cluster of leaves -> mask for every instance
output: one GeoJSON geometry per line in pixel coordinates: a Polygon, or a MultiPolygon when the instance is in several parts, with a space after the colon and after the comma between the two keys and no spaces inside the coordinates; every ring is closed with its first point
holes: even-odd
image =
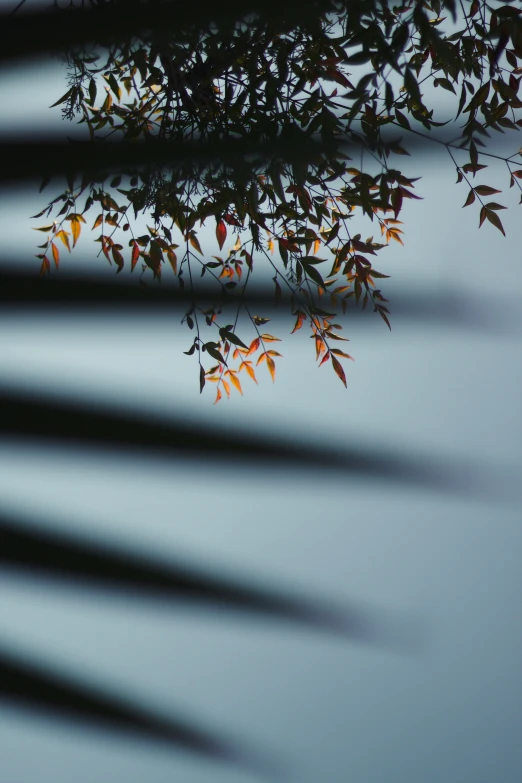
{"type": "Polygon", "coordinates": [[[240,372],[257,382],[253,363],[265,363],[273,380],[278,353],[266,346],[278,338],[259,330],[268,320],[252,314],[245,295],[230,324],[225,309],[228,290],[246,291],[255,267],[272,278],[276,300],[287,294],[296,320],[293,332],[308,323],[320,366],[328,362],[346,386],[346,376],[339,358],[352,358],[333,346],[343,326],[332,321],[353,302],[364,309],[369,303],[390,327],[386,300],[377,283],[388,276],[373,267],[373,258],[392,241],[402,244],[400,215],[404,199],[415,199],[413,179],[389,163],[391,155],[408,155],[403,136],[428,138],[446,147],[461,180],[471,187],[465,206],[480,200],[480,226],[487,220],[504,233],[498,213],[504,206],[482,199],[500,191],[484,184],[472,185],[469,178],[486,168],[485,159],[502,160],[508,168],[511,186],[521,187],[522,169],[517,169],[512,157],[501,158],[485,150],[490,131],[517,130],[522,124],[518,117],[522,51],[522,12],[511,3],[455,0],[408,0],[394,7],[376,0],[334,1],[316,19],[268,21],[251,13],[232,27],[210,22],[184,29],[174,14],[171,29],[150,29],[111,47],[85,47],[67,51],[70,87],[58,102],[67,118],[77,116],[88,130],[92,144],[119,138],[144,143],[217,145],[247,139],[260,146],[278,142],[278,153],[202,162],[196,158],[170,165],[68,180],[68,187],[37,216],[53,214],[53,223],[38,229],[49,234],[41,248],[42,274],[59,264],[58,240],[74,247],[91,208],[97,213],[92,226],[105,257],[120,273],[127,261],[132,272],[140,263],[142,285],[150,277],[159,282],[166,263],[180,287],[189,286],[194,302],[182,320],[195,335],[187,354],[199,358],[201,391],[207,380],[217,384],[217,401],[234,386],[241,394],[240,372]],[[434,120],[424,96],[431,87],[442,88],[458,99],[453,119],[466,118],[456,140],[443,141],[427,132],[447,123],[434,120]],[[210,219],[221,255],[207,256],[203,253],[197,231],[210,219]],[[215,284],[216,302],[211,308],[198,301],[198,279],[215,284]],[[355,227],[357,216],[372,221],[379,236],[363,239],[355,227]],[[311,141],[320,141],[317,153],[302,157],[283,154],[311,141]],[[254,339],[239,338],[250,325],[254,339]],[[205,353],[216,363],[205,370],[205,353]],[[358,165],[347,155],[355,149],[358,165]],[[150,215],[146,232],[141,218],[150,215]]]}

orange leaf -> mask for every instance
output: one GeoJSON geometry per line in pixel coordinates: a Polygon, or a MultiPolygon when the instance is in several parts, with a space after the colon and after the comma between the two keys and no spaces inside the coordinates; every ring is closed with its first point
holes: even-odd
{"type": "Polygon", "coordinates": [[[81,229],[81,225],[80,220],[76,217],[71,218],[71,228],[73,239],[73,247],[75,246],[78,239],[80,235],[81,229]]]}
{"type": "Polygon", "coordinates": [[[230,398],[230,387],[228,383],[222,378],[222,383],[228,398],[230,398]]]}
{"type": "Polygon", "coordinates": [[[316,335],[315,338],[316,355],[316,359],[318,360],[326,350],[323,339],[318,335],[316,335]]]}
{"type": "Polygon", "coordinates": [[[247,355],[250,355],[255,352],[259,348],[260,344],[260,340],[261,339],[257,338],[252,341],[247,355]]]}
{"type": "Polygon", "coordinates": [[[69,238],[68,232],[62,229],[56,233],[55,238],[60,238],[69,251],[70,253],[70,247],[69,238]]]}
{"type": "Polygon", "coordinates": [[[277,338],[267,333],[261,335],[261,339],[266,342],[269,342],[280,341],[280,338],[277,338]]]}
{"type": "Polygon", "coordinates": [[[202,255],[203,255],[199,242],[195,233],[191,232],[189,236],[189,241],[192,246],[193,247],[202,255]]]}
{"type": "Polygon", "coordinates": [[[175,275],[177,272],[177,259],[176,255],[172,249],[168,247],[167,252],[167,256],[168,258],[174,273],[175,275]]]}
{"type": "Polygon", "coordinates": [[[267,359],[267,352],[263,352],[259,357],[257,361],[256,366],[257,366],[267,359]]]}
{"type": "Polygon", "coordinates": [[[214,404],[216,404],[221,400],[222,396],[222,394],[220,389],[218,386],[217,391],[217,393],[216,398],[214,404]]]}
{"type": "Polygon", "coordinates": [[[50,264],[49,260],[46,255],[45,257],[44,255],[40,271],[40,275],[42,276],[46,274],[50,274],[50,264]]]}
{"type": "Polygon", "coordinates": [[[244,368],[247,372],[248,374],[256,384],[258,383],[253,369],[250,362],[242,362],[239,368],[239,372],[240,371],[244,368]]]}
{"type": "Polygon", "coordinates": [[[139,257],[139,253],[140,253],[138,244],[134,241],[133,246],[131,260],[131,272],[133,271],[138,261],[139,257]]]}
{"type": "Polygon", "coordinates": [[[59,251],[57,247],[54,243],[51,243],[51,246],[53,258],[57,269],[58,267],[59,269],[59,251]]]}
{"type": "Polygon", "coordinates": [[[228,371],[228,375],[232,383],[239,392],[242,396],[243,394],[241,384],[236,374],[232,371],[228,371]]]}
{"type": "Polygon", "coordinates": [[[292,334],[301,328],[304,321],[306,317],[306,314],[301,311],[297,311],[297,317],[296,322],[294,328],[291,333],[292,334]]]}
{"type": "Polygon", "coordinates": [[[345,373],[343,368],[339,361],[332,354],[331,359],[333,368],[337,375],[347,388],[347,383],[345,373]]]}
{"type": "Polygon", "coordinates": [[[269,356],[267,356],[267,365],[272,378],[272,381],[275,382],[275,376],[276,368],[274,360],[269,356]]]}
{"type": "Polygon", "coordinates": [[[92,227],[93,230],[97,228],[98,226],[102,224],[103,220],[103,214],[100,214],[96,219],[92,227]]]}
{"type": "Polygon", "coordinates": [[[216,231],[216,235],[220,250],[221,250],[226,240],[227,234],[226,224],[222,219],[217,224],[216,231]]]}

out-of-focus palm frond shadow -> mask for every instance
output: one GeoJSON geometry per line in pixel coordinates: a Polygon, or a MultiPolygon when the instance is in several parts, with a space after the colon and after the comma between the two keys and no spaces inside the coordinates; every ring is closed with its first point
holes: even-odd
{"type": "MultiPolygon", "coordinates": [[[[322,153],[337,150],[345,154],[360,152],[361,146],[354,138],[338,138],[335,142],[303,136],[260,141],[254,134],[245,133],[244,137],[215,142],[179,141],[174,145],[170,142],[152,138],[142,142],[131,142],[122,140],[93,142],[87,139],[64,142],[62,137],[41,135],[37,138],[23,138],[23,130],[15,134],[0,136],[0,147],[2,155],[2,165],[0,169],[0,182],[13,182],[39,178],[48,179],[54,177],[84,173],[93,178],[101,178],[115,172],[131,174],[147,167],[163,168],[178,167],[194,164],[205,166],[217,161],[221,164],[232,164],[247,161],[253,164],[274,157],[283,157],[288,162],[313,161],[319,158],[322,153]]],[[[450,140],[432,133],[429,139],[414,136],[408,137],[408,150],[422,150],[423,155],[450,140]]],[[[397,141],[401,133],[396,133],[381,142],[383,147],[397,141]]]]}
{"type": "MultiPolygon", "coordinates": [[[[181,289],[165,283],[140,286],[134,280],[80,273],[69,276],[64,272],[50,277],[39,277],[37,268],[22,270],[13,266],[14,256],[0,257],[0,316],[35,313],[69,317],[74,314],[105,315],[128,313],[134,316],[169,313],[193,305],[195,294],[188,288],[181,289]]],[[[450,287],[437,292],[422,290],[394,292],[388,304],[394,319],[436,324],[451,328],[485,329],[489,332],[511,333],[515,303],[511,312],[509,307],[496,308],[491,300],[474,304],[457,296],[450,287]]],[[[221,297],[222,306],[238,307],[245,300],[250,307],[262,308],[273,319],[288,317],[291,298],[283,291],[275,303],[273,288],[260,285],[251,285],[247,293],[208,286],[198,287],[198,302],[214,302],[221,297]]],[[[363,314],[358,306],[354,305],[346,311],[348,317],[352,316],[357,326],[371,322],[373,315],[369,309],[363,314]]]]}
{"type": "Polygon", "coordinates": [[[126,738],[165,743],[169,746],[220,762],[240,766],[264,776],[269,770],[273,775],[276,769],[268,758],[264,759],[258,754],[243,752],[238,744],[222,739],[215,733],[194,725],[184,718],[179,720],[163,717],[154,711],[123,697],[71,676],[67,677],[52,667],[45,667],[33,660],[21,660],[20,655],[0,648],[0,700],[17,708],[66,722],[68,727],[83,728],[90,727],[105,733],[109,732],[126,738]]]}
{"type": "MultiPolygon", "coordinates": [[[[151,32],[162,35],[167,29],[178,35],[213,24],[225,30],[254,14],[257,19],[269,24],[276,23],[279,29],[294,27],[297,19],[301,25],[319,29],[318,19],[321,14],[338,9],[339,3],[332,0],[285,0],[279,3],[256,0],[229,0],[219,5],[211,0],[198,0],[197,4],[189,0],[150,0],[145,4],[137,0],[112,0],[112,2],[98,3],[98,8],[57,9],[51,13],[47,10],[34,10],[12,15],[8,12],[0,14],[0,63],[50,53],[62,54],[65,42],[71,48],[93,42],[106,45],[151,32]]],[[[347,11],[355,18],[375,4],[378,0],[350,0],[347,11]]]]}
{"type": "Polygon", "coordinates": [[[138,410],[123,411],[110,406],[25,389],[0,387],[0,435],[56,445],[108,450],[143,457],[194,459],[198,461],[219,457],[242,466],[262,466],[266,469],[285,467],[286,472],[308,470],[346,477],[372,478],[436,492],[466,494],[475,488],[480,475],[469,462],[465,466],[450,458],[441,460],[419,453],[405,454],[382,447],[366,447],[359,445],[334,445],[314,439],[290,440],[280,436],[215,427],[174,414],[167,419],[153,414],[147,416],[138,410]]]}

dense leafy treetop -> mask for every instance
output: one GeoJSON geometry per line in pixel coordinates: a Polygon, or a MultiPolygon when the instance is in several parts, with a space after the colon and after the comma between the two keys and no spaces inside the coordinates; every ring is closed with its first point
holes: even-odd
{"type": "Polygon", "coordinates": [[[401,207],[405,199],[417,199],[413,178],[403,175],[397,164],[416,138],[444,145],[467,195],[464,206],[478,203],[480,226],[487,221],[504,234],[496,189],[487,185],[487,166],[492,162],[505,164],[508,185],[522,190],[522,169],[514,156],[502,158],[487,151],[490,134],[521,128],[519,91],[522,67],[522,12],[517,4],[471,0],[408,0],[401,5],[375,0],[304,4],[309,11],[273,14],[248,7],[243,15],[222,20],[214,14],[180,20],[174,1],[71,3],[67,13],[92,19],[115,10],[125,18],[137,17],[132,34],[107,42],[71,45],[66,54],[70,87],[58,102],[67,118],[77,117],[88,130],[91,146],[118,140],[134,142],[138,159],[142,144],[180,149],[224,149],[223,157],[177,156],[173,162],[68,178],[67,188],[40,215],[53,216],[53,222],[38,229],[48,234],[39,254],[44,275],[60,262],[60,248],[72,249],[88,221],[107,260],[119,271],[139,268],[143,285],[169,275],[194,295],[183,320],[191,335],[187,352],[199,361],[201,391],[207,380],[217,384],[217,401],[234,387],[241,392],[244,375],[257,382],[256,367],[264,362],[275,379],[277,352],[265,319],[250,312],[247,295],[231,316],[226,304],[229,290],[245,291],[257,271],[271,274],[276,300],[284,292],[291,304],[295,331],[308,324],[319,364],[329,363],[345,385],[346,378],[341,359],[351,358],[341,347],[340,310],[369,305],[390,325],[377,257],[390,242],[402,243],[401,207]],[[433,87],[445,91],[454,104],[452,136],[443,137],[428,98],[433,87]],[[200,244],[202,224],[215,230],[216,252],[208,258],[200,244]],[[215,303],[197,300],[200,278],[215,285],[215,303]],[[365,218],[370,225],[368,238],[362,234],[365,218]]]}

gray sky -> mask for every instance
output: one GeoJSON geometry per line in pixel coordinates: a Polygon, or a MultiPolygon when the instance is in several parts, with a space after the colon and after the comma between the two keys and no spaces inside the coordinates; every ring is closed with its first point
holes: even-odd
{"type": "MultiPolygon", "coordinates": [[[[468,192],[457,185],[449,159],[434,157],[422,161],[423,177],[416,189],[426,200],[407,205],[405,247],[390,247],[378,268],[394,277],[383,288],[393,302],[393,291],[452,292],[470,318],[460,326],[393,319],[391,334],[377,317],[356,319],[344,328],[355,363],[347,367],[348,391],[329,368],[314,368],[311,340],[287,336],[293,325],[282,320],[273,330],[284,337],[275,385],[261,372],[259,387],[245,383],[245,395],[213,407],[213,394],[198,396],[196,365],[180,353],[190,341],[178,318],[1,318],[0,371],[5,383],[81,395],[167,415],[171,411],[230,426],[284,432],[289,440],[320,435],[341,444],[381,445],[388,452],[459,460],[476,478],[476,490],[460,497],[346,477],[237,469],[232,475],[225,465],[190,466],[179,461],[144,462],[127,456],[47,449],[6,441],[0,443],[0,492],[2,506],[49,517],[55,527],[132,544],[163,557],[174,556],[270,584],[368,608],[389,623],[406,624],[420,643],[406,653],[364,646],[296,628],[173,607],[95,597],[0,577],[0,634],[4,643],[133,695],[172,714],[186,714],[232,736],[237,735],[289,763],[284,779],[301,783],[362,781],[366,783],[519,782],[522,772],[520,729],[522,716],[521,513],[522,422],[520,400],[522,319],[518,305],[522,287],[519,215],[514,197],[502,216],[508,238],[487,224],[478,232],[478,210],[460,208],[468,192]]],[[[110,783],[163,783],[176,779],[200,783],[249,783],[253,777],[150,746],[82,733],[3,709],[0,713],[0,778],[11,783],[110,783]]],[[[38,238],[27,218],[45,205],[41,195],[30,190],[2,202],[0,221],[3,251],[24,249],[29,264],[38,238]]],[[[23,76],[32,96],[31,117],[47,116],[47,108],[64,90],[59,71],[40,69],[36,83],[23,76]]],[[[25,119],[17,80],[0,78],[1,129],[25,119]]],[[[63,255],[63,273],[77,263],[63,255]]],[[[104,271],[106,261],[92,260],[93,269],[104,271]]]]}

